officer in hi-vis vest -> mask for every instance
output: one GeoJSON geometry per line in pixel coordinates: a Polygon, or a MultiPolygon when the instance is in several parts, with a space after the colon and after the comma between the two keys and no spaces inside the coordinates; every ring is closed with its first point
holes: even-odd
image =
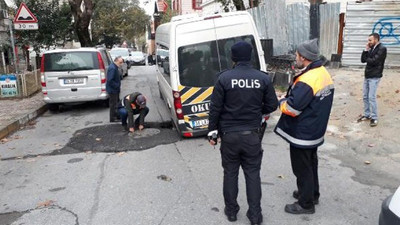
{"type": "Polygon", "coordinates": [[[220,148],[224,172],[223,191],[225,203],[225,213],[229,221],[236,221],[238,212],[240,208],[237,202],[238,190],[238,180],[239,166],[243,169],[246,181],[246,190],[249,207],[246,215],[252,224],[260,224],[263,219],[260,206],[261,194],[260,169],[262,160],[263,152],[259,135],[260,128],[263,115],[271,113],[277,109],[278,101],[272,83],[268,74],[252,68],[251,64],[252,46],[243,40],[233,45],[231,49],[234,68],[221,73],[216,83],[211,97],[211,101],[209,117],[209,141],[211,145],[217,145],[217,136],[221,137],[222,143],[220,148]]]}

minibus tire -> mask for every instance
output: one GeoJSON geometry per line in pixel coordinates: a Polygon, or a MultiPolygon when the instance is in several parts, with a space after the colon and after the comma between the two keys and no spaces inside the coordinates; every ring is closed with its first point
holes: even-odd
{"type": "Polygon", "coordinates": [[[105,99],[107,100],[101,100],[102,105],[103,105],[107,108],[109,108],[109,99],[105,99]]]}
{"type": "Polygon", "coordinates": [[[59,110],[59,104],[52,103],[48,103],[50,104],[47,104],[47,106],[50,112],[58,112],[59,110]]]}

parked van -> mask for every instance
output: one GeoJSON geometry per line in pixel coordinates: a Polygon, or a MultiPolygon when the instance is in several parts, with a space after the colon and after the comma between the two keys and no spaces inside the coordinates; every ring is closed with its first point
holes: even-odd
{"type": "Polygon", "coordinates": [[[86,48],[78,49],[65,49],[51,50],[44,53],[41,60],[41,77],[42,91],[44,95],[44,100],[48,105],[50,110],[57,110],[60,103],[67,103],[93,101],[102,100],[107,106],[108,100],[108,95],[105,88],[106,80],[106,74],[108,67],[112,62],[109,54],[106,49],[86,48]]]}
{"type": "Polygon", "coordinates": [[[207,16],[189,15],[173,17],[170,23],[160,25],[156,31],[156,48],[158,71],[157,78],[161,95],[170,109],[172,119],[179,132],[186,137],[202,135],[207,134],[210,98],[219,72],[232,68],[233,64],[231,57],[231,46],[238,41],[246,41],[254,47],[251,60],[254,68],[266,71],[264,55],[256,28],[253,20],[249,13],[241,11],[207,16]]]}

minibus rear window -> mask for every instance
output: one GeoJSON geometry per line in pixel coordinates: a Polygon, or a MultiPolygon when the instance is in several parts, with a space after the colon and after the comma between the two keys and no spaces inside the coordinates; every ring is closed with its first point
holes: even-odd
{"type": "Polygon", "coordinates": [[[231,46],[235,43],[242,40],[251,43],[253,47],[251,61],[253,68],[260,69],[257,50],[255,46],[255,42],[253,36],[240,36],[242,37],[237,37],[225,39],[220,39],[216,41],[205,42],[181,47],[178,48],[178,61],[180,84],[184,86],[199,87],[207,87],[214,86],[217,79],[217,74],[222,71],[227,69],[231,69],[233,65],[231,58],[231,46]]]}
{"type": "Polygon", "coordinates": [[[69,71],[88,70],[99,69],[99,64],[96,52],[63,52],[59,53],[54,53],[46,54],[45,61],[45,72],[54,71],[69,71]]]}

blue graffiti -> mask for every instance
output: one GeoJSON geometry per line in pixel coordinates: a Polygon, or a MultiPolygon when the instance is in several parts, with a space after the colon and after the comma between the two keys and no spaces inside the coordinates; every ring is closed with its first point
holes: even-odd
{"type": "Polygon", "coordinates": [[[386,45],[400,45],[400,17],[385,17],[376,22],[373,28],[372,33],[378,33],[380,36],[382,44],[383,43],[386,45]]]}

